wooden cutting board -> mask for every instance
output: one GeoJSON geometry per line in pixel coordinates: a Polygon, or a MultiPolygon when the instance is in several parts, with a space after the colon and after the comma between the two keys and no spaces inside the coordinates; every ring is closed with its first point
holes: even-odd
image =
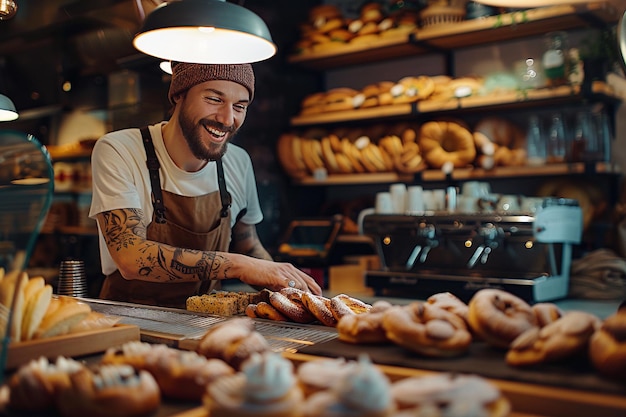
{"type": "Polygon", "coordinates": [[[6,370],[12,370],[42,356],[54,361],[59,356],[74,357],[104,352],[107,348],[120,345],[130,341],[140,341],[140,327],[133,325],[119,324],[107,329],[95,330],[43,339],[14,343],[10,343],[7,356],[6,370]]]}

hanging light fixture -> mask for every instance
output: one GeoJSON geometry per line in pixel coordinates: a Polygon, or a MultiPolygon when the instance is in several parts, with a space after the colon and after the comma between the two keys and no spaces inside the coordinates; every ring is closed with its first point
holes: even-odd
{"type": "Polygon", "coordinates": [[[0,94],[0,121],[11,121],[17,119],[19,116],[17,112],[16,108],[14,104],[9,97],[4,95],[0,94]]]}
{"type": "Polygon", "coordinates": [[[142,27],[132,43],[140,51],[152,56],[167,60],[187,62],[225,64],[250,63],[265,60],[275,55],[277,48],[265,23],[259,16],[244,7],[221,0],[177,0],[161,4],[146,16],[142,27]]]}

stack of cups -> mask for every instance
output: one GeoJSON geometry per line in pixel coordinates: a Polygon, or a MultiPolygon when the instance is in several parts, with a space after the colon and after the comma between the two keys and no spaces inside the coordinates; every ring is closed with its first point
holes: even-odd
{"type": "Polygon", "coordinates": [[[59,273],[57,289],[57,294],[78,297],[87,297],[87,285],[84,261],[80,260],[65,260],[61,262],[59,273]]]}

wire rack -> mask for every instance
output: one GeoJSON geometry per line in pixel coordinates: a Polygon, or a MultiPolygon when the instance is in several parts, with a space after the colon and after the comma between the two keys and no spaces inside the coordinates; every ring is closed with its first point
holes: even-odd
{"type": "MultiPolygon", "coordinates": [[[[139,326],[142,339],[177,346],[182,340],[191,341],[197,341],[213,326],[229,319],[229,317],[205,315],[172,309],[165,309],[148,306],[132,305],[120,303],[112,303],[102,300],[85,300],[90,304],[93,310],[106,314],[121,317],[120,323],[139,326]]],[[[321,326],[296,324],[255,319],[255,329],[264,336],[274,351],[294,353],[305,347],[335,339],[337,335],[335,329],[328,328],[321,326]]]]}

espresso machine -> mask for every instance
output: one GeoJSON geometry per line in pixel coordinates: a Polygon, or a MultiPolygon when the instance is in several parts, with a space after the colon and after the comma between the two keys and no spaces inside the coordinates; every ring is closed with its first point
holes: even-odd
{"type": "Polygon", "coordinates": [[[366,272],[366,285],[379,295],[425,298],[439,292],[450,292],[467,302],[476,291],[485,288],[496,288],[510,292],[531,303],[542,302],[567,297],[573,245],[580,244],[582,236],[582,210],[575,199],[546,198],[536,213],[516,212],[461,213],[444,211],[426,211],[422,213],[400,214],[370,214],[363,217],[362,233],[372,238],[381,261],[381,269],[366,272]]]}

